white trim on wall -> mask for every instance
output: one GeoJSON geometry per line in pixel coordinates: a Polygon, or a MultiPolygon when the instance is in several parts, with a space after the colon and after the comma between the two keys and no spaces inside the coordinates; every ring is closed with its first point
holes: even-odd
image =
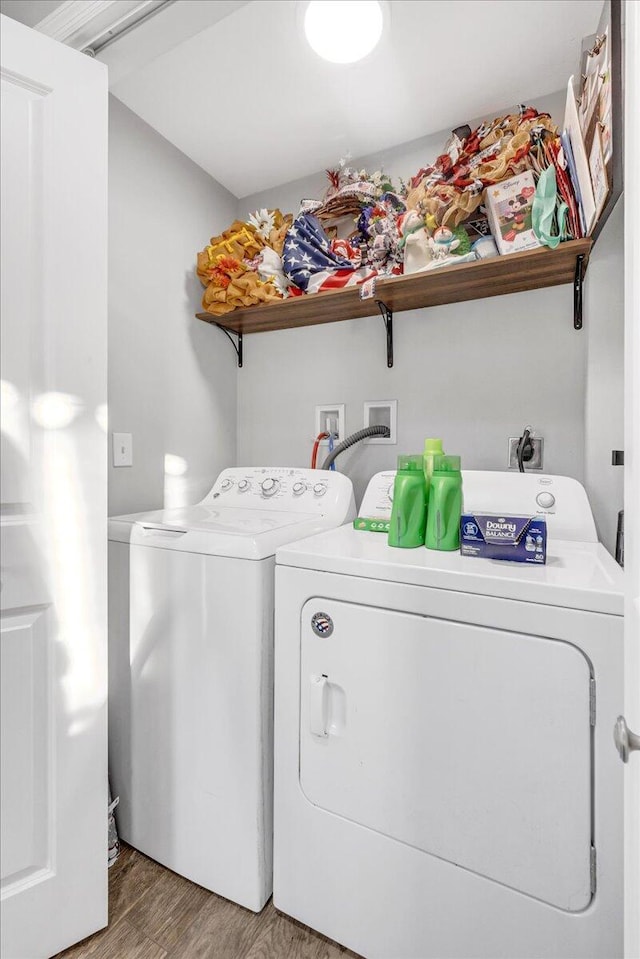
{"type": "MultiPolygon", "coordinates": [[[[640,217],[640,185],[638,177],[638,153],[640,146],[640,8],[636,0],[627,0],[625,7],[625,183],[624,194],[625,216],[625,554],[625,688],[624,715],[629,728],[637,733],[640,729],[640,494],[640,313],[640,294],[638,221],[640,217]]],[[[640,954],[640,755],[634,753],[625,769],[625,958],[636,959],[640,954]]]]}
{"type": "Polygon", "coordinates": [[[36,25],[35,29],[76,49],[83,49],[94,44],[112,32],[126,26],[133,18],[139,20],[165,4],[165,0],[65,0],[60,6],[36,25]]]}
{"type": "Polygon", "coordinates": [[[39,31],[61,42],[66,42],[76,32],[115,4],[117,0],[64,0],[59,7],[37,24],[35,28],[39,31]]]}

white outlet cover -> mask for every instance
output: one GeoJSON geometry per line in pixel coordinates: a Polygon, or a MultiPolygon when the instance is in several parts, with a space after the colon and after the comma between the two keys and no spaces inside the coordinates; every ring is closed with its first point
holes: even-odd
{"type": "MultiPolygon", "coordinates": [[[[326,431],[326,423],[327,417],[331,417],[334,422],[337,419],[337,427],[338,439],[333,442],[341,442],[345,437],[345,404],[333,404],[327,403],[315,406],[315,430],[314,439],[322,432],[326,431]]],[[[328,446],[328,438],[320,442],[320,446],[328,446]]]]}
{"type": "Polygon", "coordinates": [[[383,400],[381,401],[366,401],[364,404],[364,412],[363,421],[365,427],[383,424],[389,426],[390,432],[390,437],[371,437],[363,441],[368,444],[381,445],[395,445],[397,442],[397,400],[383,400]]]}
{"type": "Polygon", "coordinates": [[[132,434],[128,433],[117,433],[113,432],[113,467],[130,467],[133,465],[132,454],[132,434]]]}
{"type": "MultiPolygon", "coordinates": [[[[539,472],[543,471],[544,465],[544,437],[531,436],[531,440],[534,450],[534,455],[532,460],[524,463],[525,472],[537,471],[539,472]]],[[[517,448],[519,441],[519,437],[509,437],[508,469],[513,470],[518,470],[517,453],[517,448]]]]}

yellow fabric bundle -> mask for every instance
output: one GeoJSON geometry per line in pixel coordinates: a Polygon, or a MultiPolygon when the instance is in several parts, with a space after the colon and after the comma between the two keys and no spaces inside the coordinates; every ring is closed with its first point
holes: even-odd
{"type": "Polygon", "coordinates": [[[417,209],[426,218],[429,214],[433,216],[437,226],[446,226],[451,228],[460,224],[470,217],[481,204],[483,195],[482,191],[475,193],[468,191],[461,191],[457,188],[446,184],[438,184],[428,190],[422,190],[422,195],[410,206],[410,198],[412,194],[419,194],[421,188],[412,191],[407,200],[407,209],[417,209]]]}
{"type": "Polygon", "coordinates": [[[245,259],[253,259],[265,245],[265,241],[261,238],[253,226],[236,219],[231,226],[220,235],[211,238],[210,245],[197,255],[197,274],[204,286],[208,285],[220,259],[224,257],[231,257],[241,261],[245,259]]]}
{"type": "Polygon", "coordinates": [[[494,121],[489,132],[480,142],[480,152],[503,138],[525,132],[529,135],[532,129],[541,127],[557,134],[557,128],[553,123],[549,114],[539,114],[524,120],[517,114],[511,114],[499,120],[494,121]]]}
{"type": "Polygon", "coordinates": [[[251,306],[258,303],[275,301],[283,298],[273,283],[260,280],[259,276],[244,263],[234,257],[222,256],[217,260],[217,265],[210,273],[210,279],[202,299],[203,308],[211,314],[221,316],[238,308],[251,306]]]}
{"type": "Polygon", "coordinates": [[[273,249],[279,256],[282,256],[286,235],[293,222],[293,214],[283,215],[279,209],[268,211],[274,214],[274,228],[270,231],[267,245],[273,249]]]}
{"type": "Polygon", "coordinates": [[[209,246],[197,254],[197,274],[205,288],[201,304],[206,312],[220,316],[239,308],[282,299],[282,295],[271,280],[263,281],[255,270],[255,264],[248,265],[268,246],[281,255],[286,234],[293,220],[292,215],[284,216],[279,210],[271,211],[274,215],[274,223],[267,242],[253,224],[237,220],[219,236],[212,237],[209,246]]]}

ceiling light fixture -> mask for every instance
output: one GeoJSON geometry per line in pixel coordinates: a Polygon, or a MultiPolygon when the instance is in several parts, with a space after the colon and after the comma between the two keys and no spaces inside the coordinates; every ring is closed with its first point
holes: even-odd
{"type": "Polygon", "coordinates": [[[388,15],[388,4],[379,0],[310,0],[303,11],[303,27],[306,38],[312,49],[321,57],[333,63],[347,64],[361,60],[373,51],[382,35],[388,15]]]}

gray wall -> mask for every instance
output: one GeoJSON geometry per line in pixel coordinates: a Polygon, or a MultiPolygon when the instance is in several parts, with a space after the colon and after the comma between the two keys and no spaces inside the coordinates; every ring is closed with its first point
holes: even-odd
{"type": "Polygon", "coordinates": [[[461,454],[465,468],[505,469],[508,436],[517,436],[528,423],[545,439],[545,470],[584,479],[584,437],[585,339],[573,332],[571,287],[513,295],[399,314],[395,319],[395,366],[387,370],[382,320],[373,318],[249,337],[238,387],[239,463],[308,463],[313,439],[315,404],[346,403],[346,434],[362,427],[364,400],[398,400],[398,442],[396,446],[359,445],[340,457],[339,466],[355,481],[357,498],[362,495],[368,479],[377,470],[394,467],[399,452],[421,452],[425,436],[442,436],[447,452],[461,454]]]}
{"type": "Polygon", "coordinates": [[[195,252],[205,244],[209,236],[227,227],[235,216],[237,199],[112,96],[110,100],[109,195],[109,430],[133,433],[133,468],[113,468],[110,450],[109,487],[109,515],[196,501],[204,495],[220,470],[236,462],[236,367],[231,346],[220,332],[193,317],[203,290],[194,274],[195,252]],[[165,475],[165,454],[184,459],[187,470],[181,475],[165,475]]]}
{"type": "MultiPolygon", "coordinates": [[[[350,161],[350,165],[358,169],[365,167],[369,172],[382,168],[395,179],[402,177],[405,181],[417,173],[419,169],[432,163],[441,152],[450,134],[449,130],[437,133],[408,142],[379,153],[370,155],[350,161]]],[[[328,185],[325,173],[319,172],[310,176],[283,184],[275,188],[245,197],[239,203],[239,215],[242,219],[257,208],[279,206],[283,212],[297,212],[301,199],[321,197],[328,185]]],[[[559,91],[545,97],[537,98],[534,106],[540,111],[548,112],[557,124],[561,126],[564,115],[566,91],[559,91]]],[[[468,123],[474,128],[485,118],[458,118],[454,124],[468,123]]],[[[508,113],[518,108],[508,105],[502,113],[508,113]]],[[[341,157],[336,156],[336,166],[341,157]]]]}
{"type": "MultiPolygon", "coordinates": [[[[585,330],[579,335],[572,328],[572,289],[568,286],[400,314],[395,318],[395,367],[386,369],[383,321],[374,318],[246,337],[244,369],[237,372],[231,347],[219,332],[192,317],[202,291],[193,273],[195,251],[213,234],[262,205],[295,211],[302,196],[318,196],[325,189],[322,173],[240,201],[236,199],[113,97],[110,126],[110,429],[134,434],[134,468],[110,469],[110,514],[199,500],[221,468],[234,464],[283,463],[306,465],[310,457],[316,404],[346,403],[346,433],[362,427],[364,400],[398,399],[398,443],[394,446],[360,445],[341,457],[339,466],[353,478],[359,498],[374,471],[394,466],[398,452],[420,451],[425,435],[443,436],[448,451],[459,452],[468,468],[505,469],[507,440],[529,423],[545,438],[545,470],[574,476],[586,484],[603,542],[613,550],[616,514],[622,500],[622,471],[610,467],[610,450],[622,446],[622,211],[617,208],[592,255],[586,285],[585,330]],[[182,457],[188,465],[183,476],[165,475],[164,454],[182,457]]],[[[408,176],[436,155],[446,138],[442,133],[357,162],[372,169],[383,163],[389,174],[408,176]]],[[[561,119],[564,98],[560,94],[537,104],[561,119]]]]}
{"type": "Polygon", "coordinates": [[[611,450],[624,448],[624,366],[623,203],[621,198],[607,223],[591,255],[585,290],[585,331],[587,338],[586,394],[585,399],[585,483],[595,517],[600,539],[611,552],[615,552],[615,535],[618,510],[623,508],[624,468],[611,466],[611,450]]]}
{"type": "MultiPolygon", "coordinates": [[[[238,379],[239,464],[262,462],[308,463],[313,435],[315,405],[345,402],[347,434],[363,426],[363,401],[398,399],[398,442],[396,446],[359,446],[340,458],[340,468],[351,475],[359,497],[373,471],[394,466],[397,453],[421,451],[424,436],[442,436],[447,451],[460,453],[467,468],[505,469],[508,436],[517,436],[528,423],[545,439],[545,470],[584,479],[584,416],[586,337],[575,334],[572,324],[572,289],[568,286],[399,314],[395,320],[395,365],[391,371],[386,368],[382,320],[370,318],[246,338],[246,364],[238,379]]],[[[356,161],[371,170],[383,163],[388,174],[408,176],[437,156],[448,134],[444,133],[389,150],[385,155],[356,161]]],[[[322,174],[241,200],[239,210],[242,217],[257,207],[279,205],[283,211],[295,210],[302,196],[317,196],[324,188],[322,174]]],[[[535,104],[562,121],[564,93],[535,104]]]]}

